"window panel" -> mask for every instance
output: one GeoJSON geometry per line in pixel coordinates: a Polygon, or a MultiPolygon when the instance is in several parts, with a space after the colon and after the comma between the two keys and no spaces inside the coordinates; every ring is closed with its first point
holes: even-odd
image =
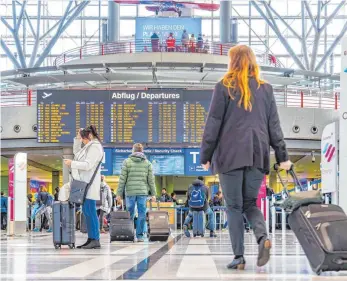
{"type": "Polygon", "coordinates": [[[120,20],[120,36],[131,36],[135,35],[135,20],[120,20]]]}
{"type": "Polygon", "coordinates": [[[136,14],[136,5],[120,5],[120,16],[134,16],[135,18],[136,14]]]}

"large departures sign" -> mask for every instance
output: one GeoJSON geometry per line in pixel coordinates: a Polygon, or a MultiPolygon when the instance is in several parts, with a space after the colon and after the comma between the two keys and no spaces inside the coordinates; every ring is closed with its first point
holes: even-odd
{"type": "Polygon", "coordinates": [[[79,128],[83,128],[91,124],[96,125],[103,143],[131,144],[135,142],[159,144],[163,143],[182,144],[197,144],[201,142],[204,127],[212,94],[212,90],[204,90],[158,89],[146,91],[124,90],[42,90],[37,91],[38,107],[38,142],[47,143],[71,143],[79,128]]]}

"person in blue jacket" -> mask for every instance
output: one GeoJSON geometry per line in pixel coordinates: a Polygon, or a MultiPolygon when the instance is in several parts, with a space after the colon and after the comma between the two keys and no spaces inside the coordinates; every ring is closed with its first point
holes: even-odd
{"type": "Polygon", "coordinates": [[[8,203],[8,199],[4,194],[4,192],[1,192],[1,229],[4,230],[6,229],[7,225],[7,217],[8,203]]]}

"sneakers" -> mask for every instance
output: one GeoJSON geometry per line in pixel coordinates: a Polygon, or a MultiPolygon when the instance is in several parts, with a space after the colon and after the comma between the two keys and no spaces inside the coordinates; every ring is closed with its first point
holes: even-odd
{"type": "Polygon", "coordinates": [[[34,228],[33,232],[40,232],[40,229],[38,228],[34,228]]]}
{"type": "Polygon", "coordinates": [[[217,236],[215,232],[214,231],[210,231],[210,238],[216,238],[217,236]]]}
{"type": "Polygon", "coordinates": [[[190,238],[191,234],[190,236],[190,233],[188,229],[188,226],[186,225],[184,225],[183,228],[184,233],[186,237],[190,238]]]}
{"type": "Polygon", "coordinates": [[[270,258],[271,241],[269,239],[265,238],[264,238],[260,240],[258,248],[258,255],[257,266],[260,267],[261,267],[267,264],[270,258]]]}
{"type": "Polygon", "coordinates": [[[144,238],[137,238],[137,241],[138,243],[145,242],[144,238]]]}
{"type": "Polygon", "coordinates": [[[82,247],[82,249],[99,249],[101,248],[100,241],[98,240],[91,240],[91,242],[85,246],[82,247]]]}
{"type": "Polygon", "coordinates": [[[82,245],[76,247],[77,249],[81,249],[83,247],[88,245],[92,240],[93,239],[88,238],[88,240],[86,241],[87,242],[82,245]]]}
{"type": "Polygon", "coordinates": [[[234,260],[229,264],[227,266],[228,269],[237,270],[244,270],[245,268],[246,261],[245,261],[244,257],[239,257],[241,258],[234,258],[234,260]]]}
{"type": "Polygon", "coordinates": [[[47,233],[52,233],[53,231],[50,227],[47,231],[47,233]]]}

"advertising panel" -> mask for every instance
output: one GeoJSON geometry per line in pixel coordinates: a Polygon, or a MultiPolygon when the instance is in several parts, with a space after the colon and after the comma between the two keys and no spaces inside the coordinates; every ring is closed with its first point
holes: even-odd
{"type": "Polygon", "coordinates": [[[337,125],[335,122],[330,124],[325,127],[322,134],[321,145],[321,166],[322,188],[322,193],[328,193],[335,192],[337,187],[337,155],[338,151],[337,146],[338,142],[337,141],[337,125]]]}
{"type": "Polygon", "coordinates": [[[150,46],[151,41],[151,37],[155,32],[159,38],[159,42],[162,42],[166,40],[170,33],[172,33],[177,42],[180,42],[184,30],[186,30],[190,37],[193,33],[196,38],[201,34],[201,18],[172,18],[158,17],[150,18],[148,17],[144,18],[136,18],[136,24],[135,39],[137,43],[136,51],[141,52],[147,42],[150,46]]]}

